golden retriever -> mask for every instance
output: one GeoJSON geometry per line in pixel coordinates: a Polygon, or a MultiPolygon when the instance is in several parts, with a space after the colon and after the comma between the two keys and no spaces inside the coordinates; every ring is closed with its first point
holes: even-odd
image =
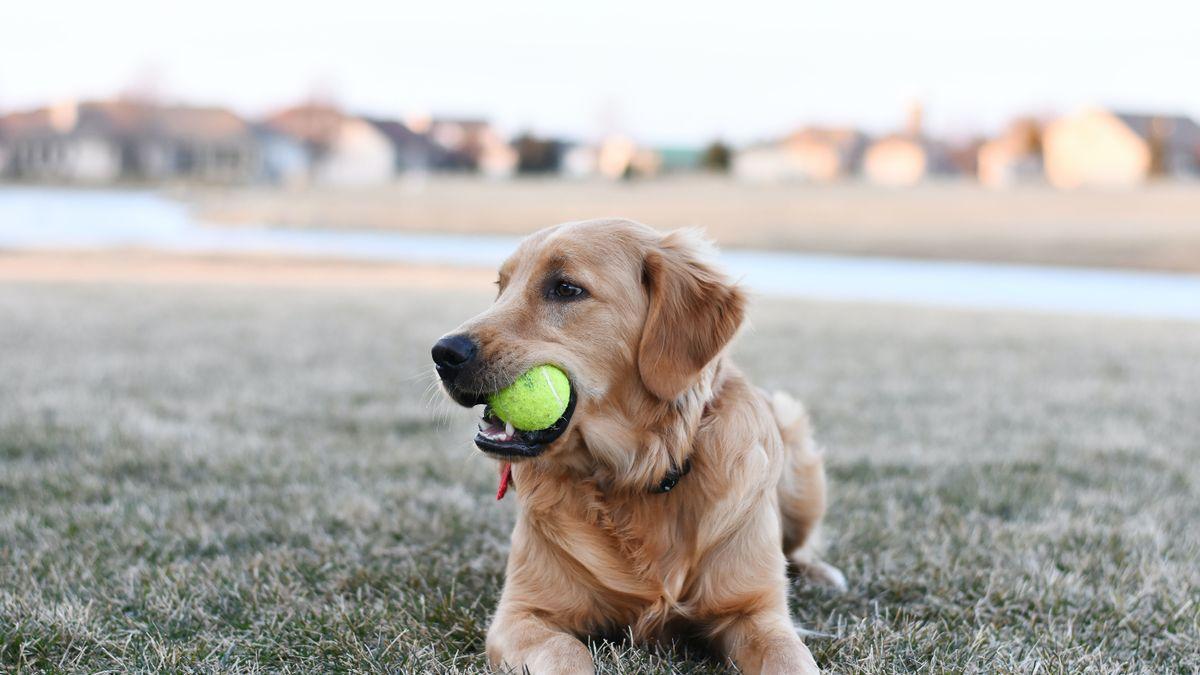
{"type": "Polygon", "coordinates": [[[494,668],[539,673],[591,673],[594,663],[582,638],[626,634],[640,643],[701,636],[746,673],[817,673],[816,664],[789,617],[786,569],[788,562],[814,580],[843,587],[843,575],[814,555],[814,536],[825,510],[825,477],[821,455],[815,450],[804,409],[785,393],[770,394],[751,385],[724,352],[743,322],[746,296],[713,265],[710,248],[692,231],[660,232],[627,220],[599,220],[556,225],[529,236],[499,270],[497,299],[490,308],[441,339],[433,349],[434,365],[448,394],[459,404],[473,407],[535,365],[550,363],[566,372],[573,388],[567,411],[553,428],[534,432],[515,431],[486,410],[475,445],[501,462],[501,497],[511,477],[519,504],[502,596],[486,637],[487,655],[494,668]]]}

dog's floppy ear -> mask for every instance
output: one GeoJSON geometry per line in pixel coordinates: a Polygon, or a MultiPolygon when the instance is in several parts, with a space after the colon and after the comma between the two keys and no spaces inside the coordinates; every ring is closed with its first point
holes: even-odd
{"type": "Polygon", "coordinates": [[[649,297],[649,308],[639,347],[638,364],[640,376],[648,390],[661,400],[672,401],[694,384],[703,369],[733,337],[744,319],[745,297],[741,290],[726,279],[725,275],[706,260],[707,246],[697,233],[686,230],[677,230],[666,234],[645,253],[643,274],[649,297]]]}

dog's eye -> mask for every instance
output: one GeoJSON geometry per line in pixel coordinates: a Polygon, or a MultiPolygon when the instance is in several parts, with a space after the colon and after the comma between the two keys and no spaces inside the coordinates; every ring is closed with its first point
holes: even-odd
{"type": "Polygon", "coordinates": [[[585,292],[582,288],[567,281],[560,280],[555,282],[551,290],[553,296],[560,298],[573,298],[581,295],[585,292]]]}

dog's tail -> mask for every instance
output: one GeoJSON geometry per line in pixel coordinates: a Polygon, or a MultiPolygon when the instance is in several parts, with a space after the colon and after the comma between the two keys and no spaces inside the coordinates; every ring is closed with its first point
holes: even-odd
{"type": "Polygon", "coordinates": [[[778,491],[784,534],[784,551],[789,554],[810,543],[825,512],[825,477],[822,454],[814,441],[809,416],[801,403],[785,392],[777,391],[771,397],[771,406],[783,443],[783,468],[778,491]]]}
{"type": "Polygon", "coordinates": [[[807,411],[803,404],[784,391],[775,391],[771,397],[771,405],[774,416],[785,445],[792,451],[789,455],[794,454],[801,456],[816,454],[819,458],[819,453],[813,440],[811,423],[807,411]]]}
{"type": "Polygon", "coordinates": [[[820,525],[826,510],[826,482],[823,453],[813,438],[812,428],[807,412],[801,403],[784,392],[775,392],[771,398],[771,405],[784,445],[784,470],[780,480],[778,494],[783,531],[783,549],[791,564],[798,573],[819,584],[838,590],[846,590],[846,580],[841,571],[820,559],[820,525]]]}

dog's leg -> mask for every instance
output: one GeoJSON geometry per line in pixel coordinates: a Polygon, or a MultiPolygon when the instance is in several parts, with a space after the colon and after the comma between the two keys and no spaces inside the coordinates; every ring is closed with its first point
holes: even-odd
{"type": "Polygon", "coordinates": [[[843,591],[847,588],[845,577],[837,568],[822,561],[817,553],[819,527],[826,510],[826,479],[822,456],[815,446],[806,412],[801,404],[785,393],[776,391],[772,399],[772,406],[784,443],[784,468],[779,485],[778,493],[783,533],[783,550],[791,566],[803,576],[821,585],[843,591]]]}
{"type": "Polygon", "coordinates": [[[534,675],[559,673],[577,675],[594,673],[593,662],[588,648],[573,635],[549,625],[542,619],[528,612],[500,607],[489,629],[486,642],[486,651],[492,667],[501,672],[528,673],[534,675]]]}
{"type": "Polygon", "coordinates": [[[742,673],[765,675],[799,674],[804,675],[816,675],[820,672],[809,650],[797,634],[785,610],[766,610],[740,617],[721,630],[716,637],[725,654],[732,659],[742,673]]]}

